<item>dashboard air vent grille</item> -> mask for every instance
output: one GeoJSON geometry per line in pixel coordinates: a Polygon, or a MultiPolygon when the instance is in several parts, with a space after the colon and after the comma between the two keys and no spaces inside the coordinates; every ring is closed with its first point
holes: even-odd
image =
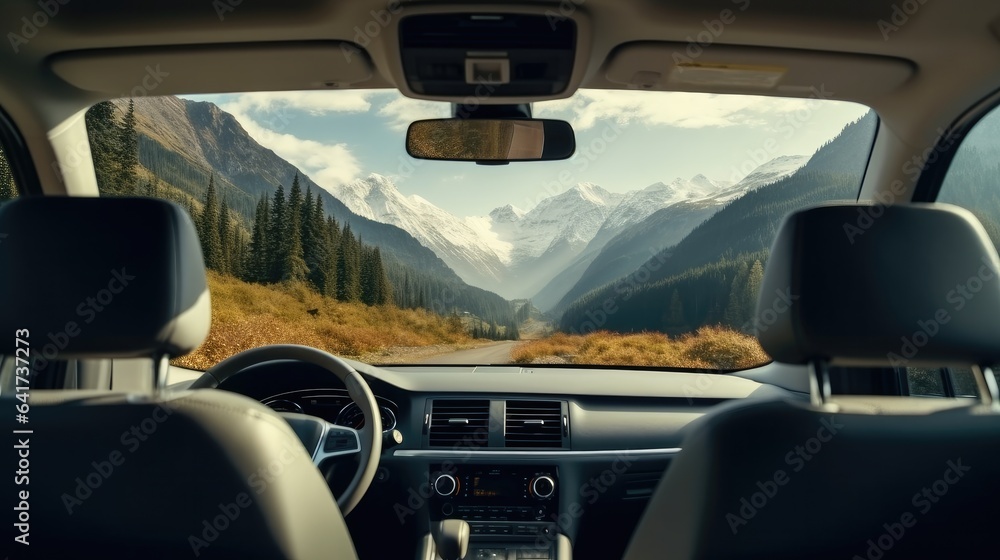
{"type": "Polygon", "coordinates": [[[433,447],[453,447],[459,445],[466,447],[486,446],[488,439],[490,408],[490,400],[435,400],[433,404],[429,432],[429,445],[433,447]]]}
{"type": "Polygon", "coordinates": [[[557,448],[562,447],[562,404],[558,401],[507,401],[505,413],[505,447],[536,447],[557,448]]]}

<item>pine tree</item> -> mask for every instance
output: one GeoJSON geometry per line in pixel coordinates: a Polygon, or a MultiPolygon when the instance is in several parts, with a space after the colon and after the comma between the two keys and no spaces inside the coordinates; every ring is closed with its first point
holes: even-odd
{"type": "Polygon", "coordinates": [[[267,196],[262,196],[258,202],[255,213],[244,279],[251,282],[265,283],[269,277],[268,241],[267,234],[270,224],[270,205],[267,196]]]}
{"type": "Polygon", "coordinates": [[[285,274],[284,269],[285,261],[283,257],[285,253],[285,245],[284,229],[287,211],[283,185],[279,185],[275,192],[270,211],[270,223],[267,233],[268,248],[267,253],[268,276],[266,281],[273,283],[281,281],[285,274]]]}
{"type": "Polygon", "coordinates": [[[217,230],[220,243],[219,246],[218,266],[217,270],[222,273],[227,274],[233,274],[232,260],[235,247],[233,233],[235,228],[231,227],[228,204],[224,196],[218,216],[217,230]]]}
{"type": "Polygon", "coordinates": [[[338,223],[331,215],[326,218],[325,230],[326,234],[326,251],[324,267],[325,272],[324,287],[324,294],[331,297],[337,297],[338,289],[338,265],[341,235],[338,223]]]}
{"type": "Polygon", "coordinates": [[[296,172],[290,191],[287,210],[286,223],[283,231],[285,238],[282,271],[281,281],[305,281],[308,276],[309,270],[304,258],[304,252],[302,240],[302,223],[303,197],[299,182],[299,178],[296,172]]]}
{"type": "Polygon", "coordinates": [[[305,204],[302,213],[302,241],[305,261],[308,268],[308,282],[321,294],[326,294],[327,256],[329,249],[328,239],[326,233],[325,215],[319,195],[314,201],[312,197],[311,188],[307,188],[305,204]]]}
{"type": "Polygon", "coordinates": [[[746,295],[746,284],[749,273],[749,268],[746,262],[743,262],[734,276],[730,288],[728,300],[723,319],[726,324],[733,327],[738,327],[746,321],[745,312],[747,308],[746,295]]]}
{"type": "Polygon", "coordinates": [[[669,310],[668,325],[676,327],[684,325],[684,318],[683,303],[680,297],[678,290],[675,288],[672,293],[669,310]]]}
{"type": "Polygon", "coordinates": [[[752,318],[756,311],[756,306],[760,295],[760,291],[763,279],[763,267],[760,260],[755,260],[753,264],[750,268],[745,288],[745,293],[746,309],[744,315],[744,322],[736,326],[740,326],[752,318]]]}
{"type": "Polygon", "coordinates": [[[356,302],[360,300],[361,296],[360,271],[360,251],[359,245],[350,228],[348,223],[341,234],[340,245],[337,257],[337,299],[346,302],[356,302]]]}
{"type": "Polygon", "coordinates": [[[210,180],[200,218],[199,233],[206,267],[213,270],[222,270],[221,262],[222,254],[221,240],[219,234],[219,208],[213,174],[210,180]]]}
{"type": "Polygon", "coordinates": [[[373,291],[373,299],[375,305],[389,305],[393,303],[393,289],[382,260],[380,249],[374,246],[372,254],[373,279],[375,287],[373,291]]]}
{"type": "Polygon", "coordinates": [[[93,105],[87,112],[85,116],[97,184],[102,194],[120,194],[120,190],[115,183],[117,166],[116,157],[120,151],[117,147],[121,137],[117,130],[114,105],[107,100],[93,105]]]}
{"type": "Polygon", "coordinates": [[[373,257],[373,251],[367,247],[361,246],[360,273],[361,302],[367,305],[375,305],[375,277],[373,257]]]}
{"type": "Polygon", "coordinates": [[[188,197],[186,207],[188,214],[195,226],[195,227],[200,239],[201,231],[200,232],[201,225],[200,214],[196,208],[194,204],[194,199],[188,197]]]}
{"type": "Polygon", "coordinates": [[[230,244],[232,248],[232,255],[230,263],[230,274],[238,278],[244,278],[246,274],[245,269],[247,260],[248,246],[248,241],[246,236],[242,229],[235,225],[235,221],[231,229],[231,239],[230,244]]]}
{"type": "Polygon", "coordinates": [[[118,136],[117,149],[117,173],[115,181],[118,192],[125,195],[133,195],[136,190],[138,163],[138,140],[134,107],[134,100],[130,99],[127,111],[117,129],[118,136]]]}

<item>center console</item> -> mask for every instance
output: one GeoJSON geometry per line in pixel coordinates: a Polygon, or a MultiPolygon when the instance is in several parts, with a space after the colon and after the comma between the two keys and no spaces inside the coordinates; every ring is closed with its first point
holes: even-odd
{"type": "Polygon", "coordinates": [[[505,560],[515,560],[523,558],[545,559],[568,558],[565,552],[558,553],[559,543],[568,540],[554,532],[559,513],[559,492],[558,469],[554,466],[530,465],[437,464],[430,466],[430,480],[433,492],[429,503],[431,520],[461,519],[469,524],[471,536],[467,559],[487,558],[505,560]]]}

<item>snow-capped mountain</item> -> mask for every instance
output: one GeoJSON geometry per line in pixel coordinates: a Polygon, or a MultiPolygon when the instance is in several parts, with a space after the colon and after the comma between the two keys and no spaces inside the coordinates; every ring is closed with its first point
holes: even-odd
{"type": "Polygon", "coordinates": [[[525,215],[525,211],[508,204],[504,206],[495,209],[488,214],[494,223],[509,223],[518,221],[525,215]]]}
{"type": "Polygon", "coordinates": [[[388,177],[372,174],[365,178],[341,185],[332,193],[355,213],[373,220],[397,226],[414,236],[420,243],[432,250],[467,283],[496,292],[505,275],[505,265],[497,253],[509,254],[510,249],[476,228],[416,195],[404,196],[388,177]]]}
{"type": "Polygon", "coordinates": [[[773,183],[796,172],[808,162],[811,156],[795,155],[791,156],[781,156],[759,166],[738,182],[729,187],[717,191],[711,198],[716,201],[727,202],[765,185],[773,183]]]}
{"type": "Polygon", "coordinates": [[[700,174],[689,180],[677,179],[668,184],[656,183],[641,190],[628,193],[584,250],[562,270],[555,273],[550,281],[532,296],[533,303],[544,311],[556,309],[593,288],[622,275],[622,271],[632,271],[650,257],[650,251],[657,251],[676,243],[733,199],[792,174],[804,165],[810,158],[803,156],[778,157],[760,166],[736,184],[720,181],[713,181],[700,174]]]}
{"type": "Polygon", "coordinates": [[[561,244],[583,247],[590,241],[625,195],[610,192],[592,183],[580,183],[562,193],[545,199],[518,219],[513,221],[498,221],[493,217],[498,214],[505,219],[510,217],[501,208],[491,212],[494,228],[502,239],[513,246],[510,264],[516,265],[536,258],[561,244]]]}
{"type": "Polygon", "coordinates": [[[499,208],[489,214],[489,229],[496,233],[499,239],[513,248],[507,261],[511,288],[518,290],[518,297],[531,297],[571,262],[590,242],[625,195],[618,193],[612,193],[593,183],[579,183],[564,192],[545,199],[517,219],[505,207],[499,208]]]}
{"type": "Polygon", "coordinates": [[[729,201],[743,193],[782,178],[804,165],[808,158],[800,156],[779,157],[761,166],[735,185],[730,182],[713,180],[699,174],[689,179],[678,178],[668,183],[659,182],[628,193],[613,193],[593,183],[578,183],[567,190],[544,199],[527,212],[509,204],[495,209],[485,216],[457,217],[416,195],[404,196],[388,177],[376,174],[337,187],[332,193],[355,213],[370,219],[400,227],[434,252],[466,282],[498,293],[507,298],[529,298],[544,292],[543,303],[555,304],[564,295],[612,239],[663,209],[676,207],[680,234],[688,231],[729,201]]]}
{"type": "Polygon", "coordinates": [[[604,229],[616,232],[627,226],[640,222],[657,210],[679,202],[699,200],[731,188],[731,182],[713,181],[700,174],[688,180],[677,178],[667,185],[661,182],[655,183],[643,189],[627,193],[603,225],[604,229]]]}

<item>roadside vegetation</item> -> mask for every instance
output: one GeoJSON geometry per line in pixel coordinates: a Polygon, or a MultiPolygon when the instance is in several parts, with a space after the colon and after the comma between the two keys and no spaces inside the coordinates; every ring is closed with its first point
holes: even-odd
{"type": "Polygon", "coordinates": [[[621,334],[604,331],[599,331],[583,335],[573,335],[558,333],[546,338],[520,343],[512,352],[512,361],[525,364],[536,363],[548,363],[653,366],[717,369],[736,369],[757,366],[772,360],[760,346],[756,338],[724,327],[701,327],[696,332],[672,338],[660,333],[647,332],[634,334],[621,334]]]}
{"type": "Polygon", "coordinates": [[[356,357],[397,347],[414,347],[438,345],[465,346],[474,343],[458,316],[445,317],[423,310],[401,309],[391,305],[369,306],[362,303],[346,303],[318,294],[305,283],[291,283],[264,285],[248,283],[234,277],[210,271],[208,280],[212,303],[212,326],[207,340],[195,351],[172,362],[176,366],[204,370],[239,351],[270,344],[299,344],[311,346],[343,357],[356,357]]]}

